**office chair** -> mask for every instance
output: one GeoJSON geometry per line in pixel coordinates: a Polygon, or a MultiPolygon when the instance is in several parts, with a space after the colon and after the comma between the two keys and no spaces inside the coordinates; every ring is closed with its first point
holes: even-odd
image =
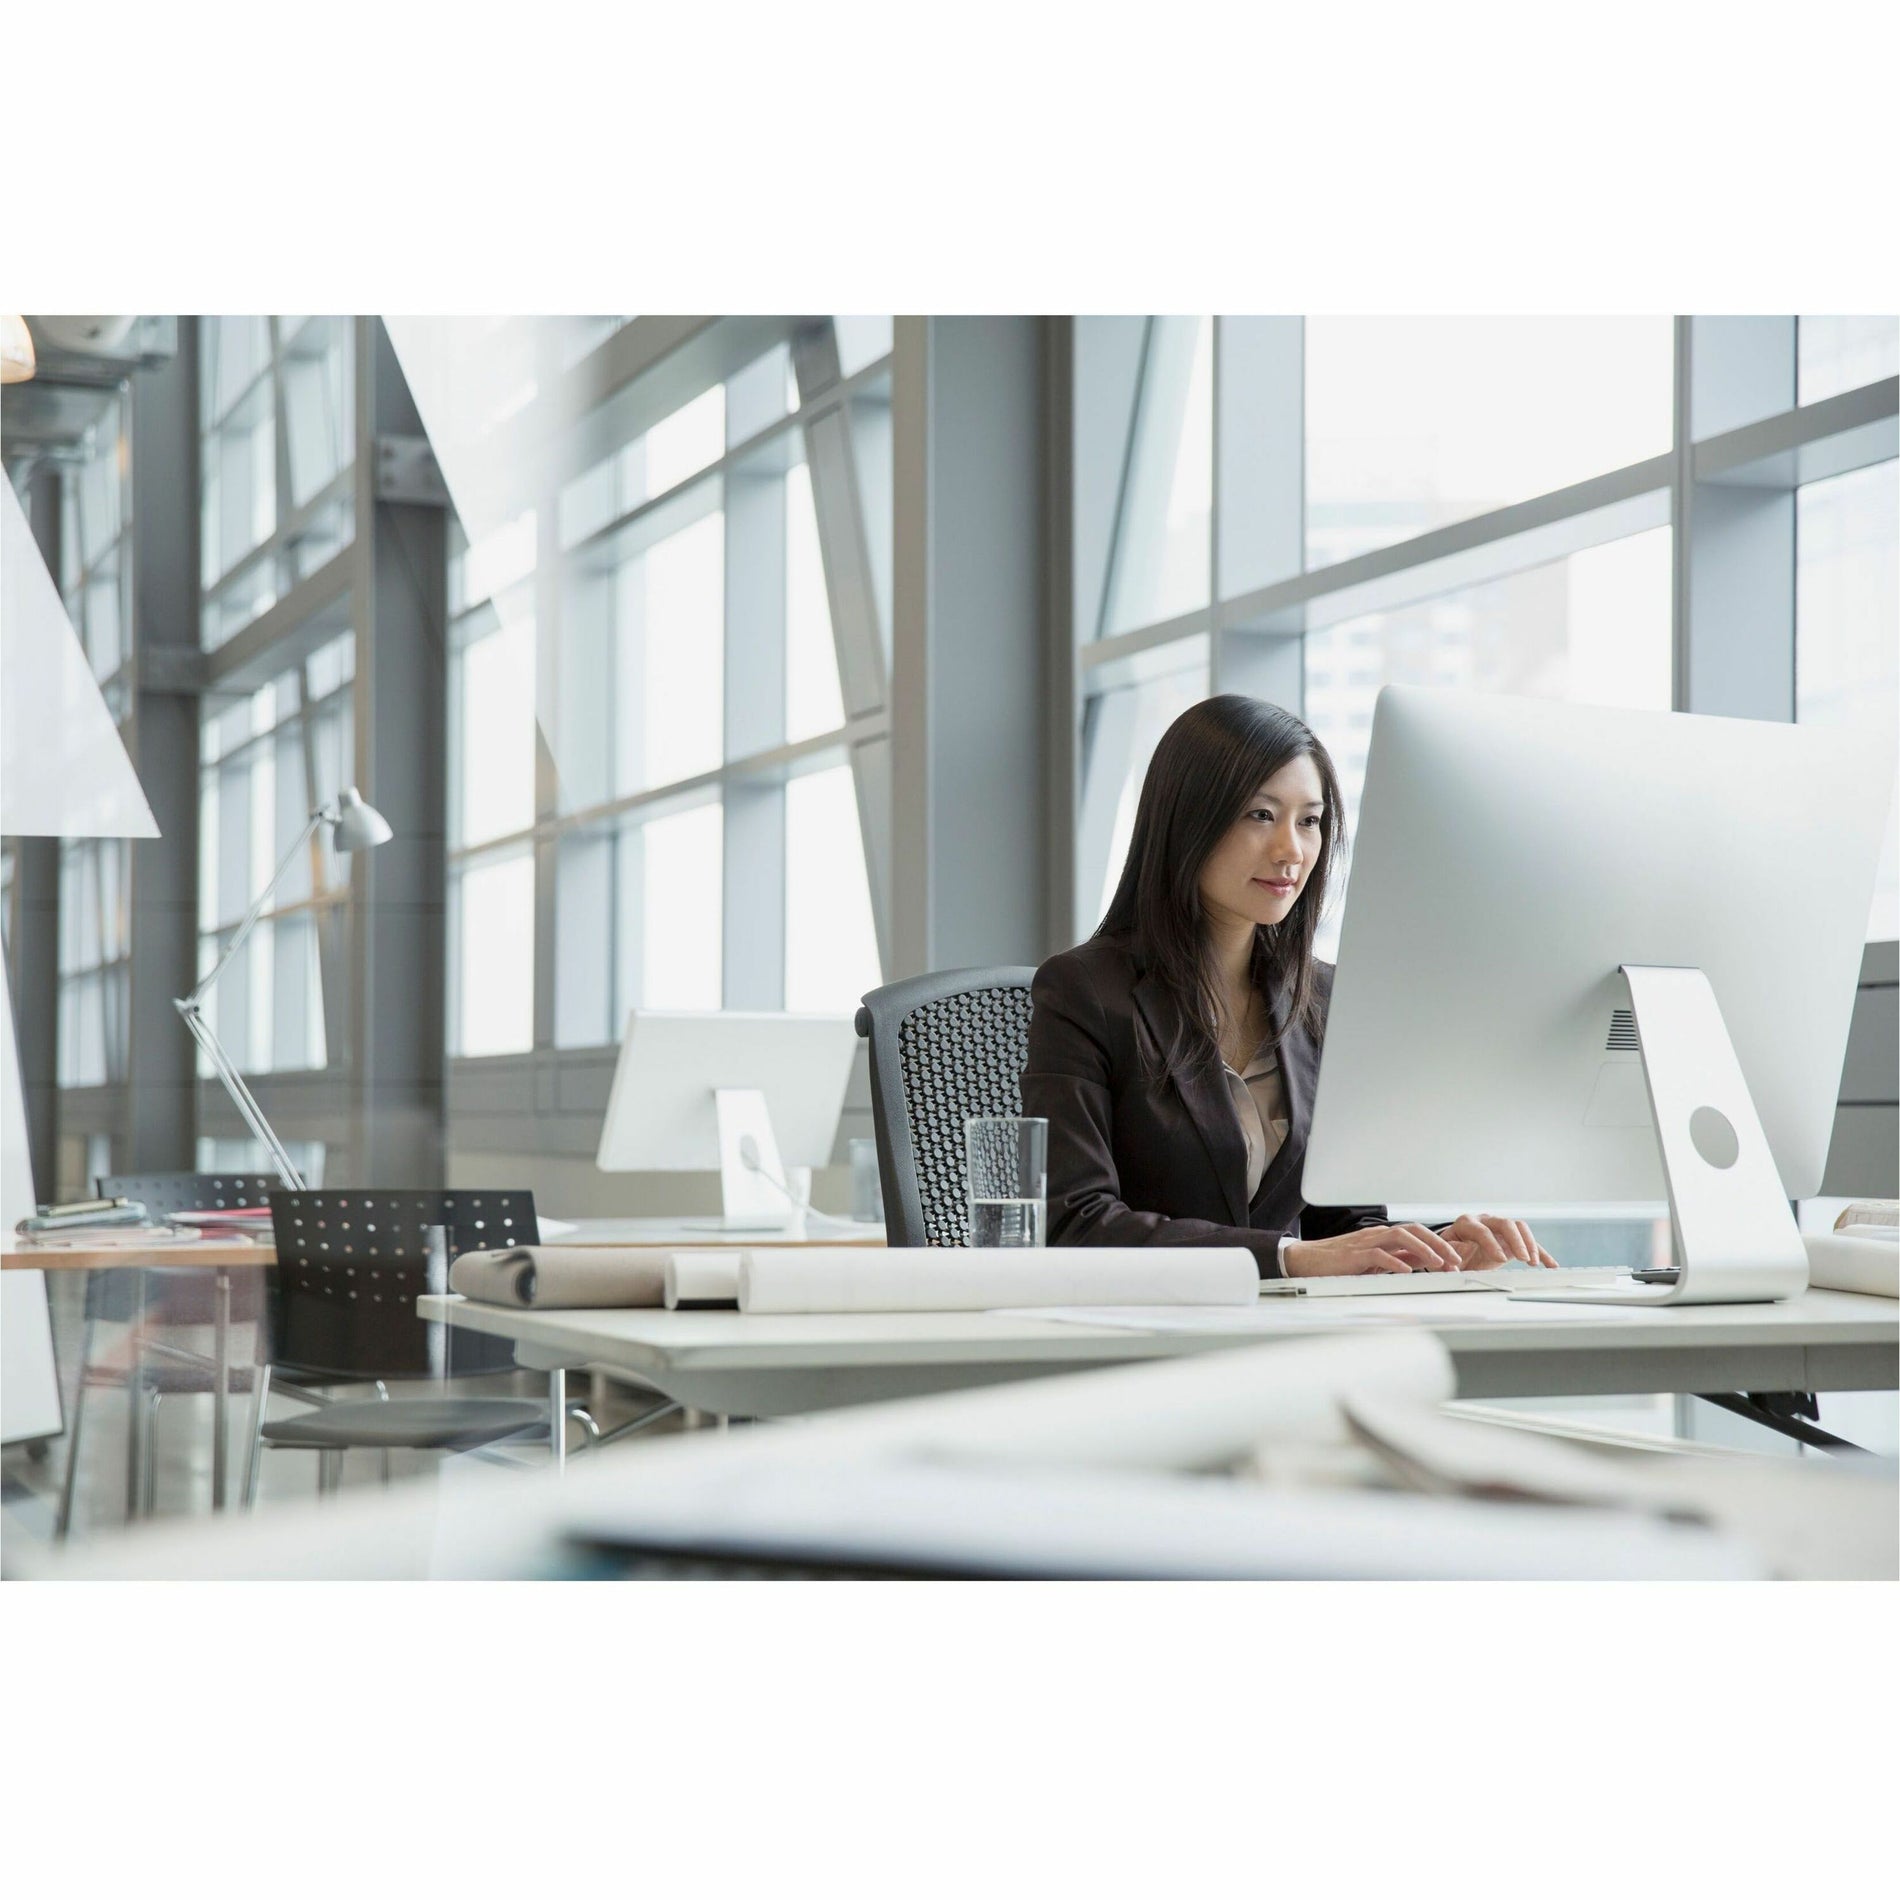
{"type": "Polygon", "coordinates": [[[1021,1114],[1020,1077],[1026,1063],[1032,967],[1007,966],[933,973],[866,993],[856,1017],[857,1032],[869,1041],[873,1119],[889,1245],[901,1247],[970,1245],[964,1124],[967,1117],[1021,1114]]]}
{"type": "MultiPolygon", "coordinates": [[[[126,1520],[151,1512],[154,1503],[157,1417],[164,1397],[211,1394],[217,1378],[216,1360],[168,1342],[141,1337],[136,1363],[121,1366],[94,1362],[95,1329],[101,1321],[125,1323],[141,1330],[148,1319],[168,1327],[215,1324],[216,1276],[207,1269],[164,1265],[162,1253],[152,1263],[88,1272],[85,1281],[85,1328],[55,1536],[67,1536],[73,1512],[86,1396],[90,1389],[127,1389],[129,1400],[126,1494],[126,1520]]],[[[184,1212],[261,1207],[278,1181],[276,1175],[173,1173],[98,1176],[95,1190],[101,1198],[123,1197],[141,1202],[155,1218],[169,1218],[184,1212]]],[[[248,1271],[233,1278],[230,1317],[235,1324],[253,1322],[261,1312],[261,1276],[248,1271]]],[[[229,1391],[250,1392],[255,1371],[249,1366],[229,1367],[229,1391]]]]}
{"type": "MultiPolygon", "coordinates": [[[[536,1244],[539,1232],[531,1193],[525,1191],[380,1189],[291,1192],[279,1188],[269,1194],[278,1265],[269,1278],[269,1354],[261,1354],[243,1496],[246,1509],[254,1507],[261,1455],[264,1448],[314,1450],[319,1454],[319,1495],[335,1490],[346,1450],[362,1447],[380,1450],[385,1483],[392,1449],[479,1451],[502,1440],[547,1440],[566,1420],[551,1421],[545,1402],[487,1397],[391,1398],[385,1382],[515,1368],[510,1343],[425,1322],[414,1310],[419,1294],[445,1291],[449,1262],[462,1251],[536,1244]],[[333,1401],[289,1418],[266,1423],[263,1415],[274,1382],[285,1371],[305,1385],[375,1382],[378,1399],[333,1401]],[[431,1255],[429,1229],[446,1229],[447,1247],[431,1255]]],[[[581,1422],[592,1443],[601,1436],[586,1409],[570,1405],[565,1415],[581,1422]]]]}

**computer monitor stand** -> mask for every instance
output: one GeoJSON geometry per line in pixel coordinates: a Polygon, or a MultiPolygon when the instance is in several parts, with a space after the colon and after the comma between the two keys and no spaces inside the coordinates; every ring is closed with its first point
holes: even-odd
{"type": "Polygon", "coordinates": [[[1694,1304],[1760,1302],[1789,1298],[1806,1290],[1808,1270],[1805,1248],[1712,987],[1702,969],[1624,965],[1670,1207],[1678,1271],[1673,1285],[1559,1289],[1515,1294],[1513,1298],[1596,1304],[1694,1304]]]}
{"type": "Polygon", "coordinates": [[[715,1089],[722,1196],[722,1228],[782,1233],[802,1218],[787,1183],[763,1089],[715,1089]]]}

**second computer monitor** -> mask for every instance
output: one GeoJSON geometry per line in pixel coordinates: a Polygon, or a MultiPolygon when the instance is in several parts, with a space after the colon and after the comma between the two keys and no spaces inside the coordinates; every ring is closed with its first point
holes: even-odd
{"type": "Polygon", "coordinates": [[[676,1012],[636,1009],[629,1015],[597,1153],[601,1170],[720,1170],[725,1220],[735,1226],[781,1227],[793,1215],[799,1197],[785,1169],[822,1166],[830,1159],[858,1040],[851,1017],[762,1012],[676,1012]]]}

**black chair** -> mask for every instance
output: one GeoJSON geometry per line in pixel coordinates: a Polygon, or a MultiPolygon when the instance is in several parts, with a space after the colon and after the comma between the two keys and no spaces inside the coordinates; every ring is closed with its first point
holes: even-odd
{"type": "MultiPolygon", "coordinates": [[[[129,1396],[126,1508],[127,1521],[154,1506],[157,1413],[164,1397],[214,1393],[219,1372],[215,1359],[145,1335],[146,1322],[172,1327],[214,1325],[217,1319],[217,1274],[205,1269],[163,1265],[160,1253],[151,1262],[88,1273],[85,1294],[85,1327],[56,1536],[66,1537],[72,1517],[86,1395],[90,1389],[126,1389],[129,1396]],[[123,1365],[97,1363],[93,1356],[96,1327],[101,1321],[126,1323],[139,1331],[138,1352],[123,1365]]],[[[153,1217],[168,1218],[187,1212],[261,1207],[280,1182],[275,1174],[204,1174],[180,1172],[97,1177],[96,1191],[101,1198],[123,1197],[142,1203],[153,1217]]],[[[262,1275],[247,1272],[233,1278],[228,1319],[241,1324],[256,1320],[261,1310],[262,1275]]],[[[255,1374],[251,1366],[228,1367],[228,1391],[250,1392],[255,1374]]]]}
{"type": "Polygon", "coordinates": [[[894,1247],[970,1245],[964,1124],[967,1117],[1021,1114],[1020,1078],[1026,1062],[1032,967],[1016,966],[934,973],[883,987],[866,994],[855,1019],[858,1033],[869,1040],[873,1118],[888,1239],[894,1247]]]}
{"type": "MultiPolygon", "coordinates": [[[[537,1243],[538,1229],[531,1192],[481,1190],[389,1190],[277,1191],[269,1194],[278,1265],[270,1277],[267,1322],[270,1342],[254,1396],[252,1439],[244,1486],[245,1506],[253,1507],[262,1448],[317,1450],[320,1495],[335,1490],[346,1450],[362,1446],[382,1451],[384,1480],[391,1449],[478,1450],[503,1440],[544,1441],[566,1426],[540,1401],[486,1397],[390,1398],[385,1381],[514,1369],[510,1342],[426,1322],[415,1311],[419,1294],[445,1292],[448,1263],[461,1252],[537,1243]],[[290,1418],[266,1423],[263,1413],[274,1381],[284,1371],[306,1385],[375,1382],[379,1399],[331,1402],[290,1418]],[[446,1247],[431,1250],[431,1228],[445,1229],[446,1247]]],[[[597,1438],[592,1419],[578,1406],[566,1409],[597,1438]]]]}

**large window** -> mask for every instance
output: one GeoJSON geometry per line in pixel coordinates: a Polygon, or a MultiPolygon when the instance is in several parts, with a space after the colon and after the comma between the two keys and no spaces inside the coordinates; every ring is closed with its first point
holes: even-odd
{"type": "MultiPolygon", "coordinates": [[[[1240,691],[1299,710],[1332,751],[1354,823],[1377,691],[1399,681],[1642,708],[1900,725],[1896,519],[1890,379],[1900,365],[1900,323],[1885,317],[1193,318],[1078,318],[1074,352],[1074,600],[1081,710],[1073,931],[1093,929],[1120,875],[1142,776],[1160,732],[1187,705],[1211,692],[1240,691]],[[1680,443],[1677,377],[1687,367],[1705,428],[1680,443]],[[1812,414],[1812,405],[1857,389],[1852,410],[1812,414]]],[[[1893,936],[1900,906],[1891,831],[1869,931],[1893,936]]],[[[1348,888],[1341,888],[1318,939],[1323,955],[1334,947],[1348,888]]]]}
{"type": "Polygon", "coordinates": [[[1668,452],[1672,438],[1672,322],[1667,318],[1325,317],[1305,321],[1306,563],[1318,568],[1668,452]]]}
{"type": "MultiPolygon", "coordinates": [[[[1807,723],[1861,725],[1891,735],[1900,729],[1900,463],[1891,460],[1803,486],[1797,493],[1797,642],[1795,676],[1798,719],[1807,723]]],[[[1869,940],[1900,938],[1900,804],[1891,812],[1867,927],[1869,940]]]]}
{"type": "Polygon", "coordinates": [[[125,1079],[129,982],[128,889],[130,846],[121,839],[65,842],[60,851],[58,1082],[61,1088],[94,1087],[125,1079]]]}
{"type": "Polygon", "coordinates": [[[450,1051],[464,1057],[528,1052],[545,1035],[559,1048],[595,1048],[617,1041],[630,1007],[847,1009],[880,977],[853,748],[883,733],[889,614],[889,318],[824,321],[725,355],[719,378],[666,404],[647,399],[651,377],[614,385],[611,366],[640,341],[639,323],[578,345],[564,326],[514,325],[474,340],[516,364],[508,375],[455,361],[471,335],[418,322],[391,326],[461,517],[451,569],[450,1051]],[[523,475],[516,450],[536,442],[539,465],[523,475]],[[847,703],[845,652],[857,687],[847,703]]]}
{"type": "MultiPolygon", "coordinates": [[[[111,712],[122,722],[131,711],[127,667],[132,647],[131,508],[129,402],[122,393],[109,396],[81,441],[77,457],[62,470],[59,488],[58,591],[111,712]]],[[[131,844],[123,839],[89,839],[64,842],[60,848],[57,1073],[60,1088],[94,1088],[125,1080],[128,1046],[131,844]]]]}
{"type": "Polygon", "coordinates": [[[131,507],[129,401],[114,393],[84,439],[79,460],[65,470],[60,486],[59,589],[69,618],[115,718],[129,710],[122,669],[131,656],[131,507]]]}
{"type": "Polygon", "coordinates": [[[221,646],[339,553],[353,537],[355,429],[354,318],[338,316],[208,316],[198,320],[201,451],[201,639],[207,649],[221,646]]]}
{"type": "MultiPolygon", "coordinates": [[[[199,972],[208,973],[315,809],[353,781],[354,636],[346,632],[254,692],[208,699],[201,723],[199,972]]],[[[339,1059],[346,1043],[343,1009],[347,955],[342,934],[348,891],[348,860],[335,853],[327,826],[289,864],[255,930],[207,999],[205,1010],[234,1064],[247,1074],[323,1069],[339,1059]]],[[[212,1073],[201,1051],[199,1074],[212,1073]]]]}
{"type": "Polygon", "coordinates": [[[1875,315],[1805,316],[1798,319],[1798,399],[1804,406],[1900,373],[1900,318],[1875,315]]]}
{"type": "MultiPolygon", "coordinates": [[[[1667,709],[1672,697],[1672,539],[1668,521],[1675,337],[1670,318],[1480,319],[1078,318],[1076,337],[1076,604],[1083,709],[1073,925],[1094,928],[1119,878],[1146,764],[1166,724],[1208,692],[1241,691],[1301,710],[1336,755],[1351,823],[1356,814],[1374,700],[1382,684],[1407,681],[1667,709]],[[1473,523],[1455,546],[1434,531],[1473,523]]],[[[1320,942],[1330,952],[1341,907],[1335,902],[1320,942]]]]}

